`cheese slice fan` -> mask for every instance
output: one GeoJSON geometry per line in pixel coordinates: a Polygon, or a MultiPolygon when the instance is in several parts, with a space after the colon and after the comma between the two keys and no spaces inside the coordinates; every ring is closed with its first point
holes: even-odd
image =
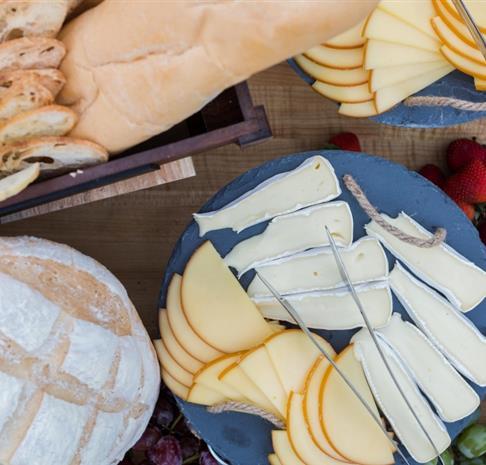
{"type": "MultiPolygon", "coordinates": [[[[376,400],[401,442],[415,460],[420,463],[426,463],[437,457],[433,446],[419,425],[393,381],[367,329],[363,329],[351,339],[355,346],[355,356],[361,362],[368,382],[376,400]]],[[[435,414],[397,358],[386,344],[381,342],[380,347],[395,377],[408,401],[432,440],[437,450],[441,453],[450,445],[451,441],[446,429],[442,422],[435,414]]]]}
{"type": "Polygon", "coordinates": [[[433,344],[445,355],[458,371],[475,383],[481,386],[486,386],[486,339],[467,317],[462,314],[445,299],[436,292],[415,278],[398,264],[390,275],[390,284],[394,293],[410,316],[426,335],[433,344]]]}
{"type": "Polygon", "coordinates": [[[473,413],[478,407],[480,403],[479,397],[466,381],[462,378],[442,354],[417,327],[407,322],[402,321],[401,316],[396,312],[392,317],[390,324],[380,329],[378,333],[389,345],[403,362],[420,388],[435,406],[438,413],[443,420],[449,422],[457,421],[473,413]]]}
{"type": "MultiPolygon", "coordinates": [[[[334,289],[345,286],[336,266],[331,250],[327,247],[308,251],[285,258],[270,262],[257,267],[259,273],[271,283],[283,295],[309,291],[334,289]]],[[[351,247],[341,250],[341,255],[346,266],[349,271],[352,282],[356,284],[386,279],[388,272],[388,260],[380,242],[373,238],[365,237],[356,242],[351,247]]],[[[250,297],[271,296],[270,291],[256,275],[247,291],[250,297]]]]}
{"type": "Polygon", "coordinates": [[[193,215],[199,226],[200,236],[217,229],[230,228],[237,232],[255,224],[265,221],[276,216],[295,211],[304,207],[331,200],[339,196],[341,192],[338,180],[330,163],[323,156],[315,156],[306,160],[296,169],[273,176],[219,210],[206,213],[198,213],[193,215]]]}
{"type": "Polygon", "coordinates": [[[365,38],[362,37],[362,30],[365,22],[364,20],[351,28],[328,40],[323,44],[326,46],[340,49],[357,48],[365,43],[365,38]]]}
{"type": "Polygon", "coordinates": [[[346,202],[339,201],[310,207],[296,212],[274,218],[269,224],[263,233],[249,238],[236,245],[224,258],[227,265],[235,268],[240,275],[249,269],[268,261],[287,256],[315,247],[324,246],[330,244],[324,232],[326,224],[340,246],[348,246],[352,243],[353,229],[353,220],[349,206],[346,202]]]}
{"type": "MultiPolygon", "coordinates": [[[[364,227],[368,234],[379,239],[388,250],[408,266],[416,275],[448,297],[451,302],[459,307],[464,313],[477,306],[486,296],[486,272],[475,265],[446,244],[430,248],[420,248],[404,242],[390,234],[373,221],[364,227]]],[[[425,239],[431,238],[432,234],[403,212],[395,218],[391,218],[386,215],[382,215],[388,223],[411,235],[425,239]]]]}
{"type": "MultiPolygon", "coordinates": [[[[336,330],[352,329],[365,326],[363,319],[350,293],[345,288],[338,291],[313,292],[286,296],[287,300],[291,303],[307,327],[319,329],[336,330]]],[[[371,286],[362,285],[356,287],[360,300],[373,327],[383,326],[388,323],[392,313],[392,300],[391,293],[386,283],[378,283],[371,286]]],[[[294,323],[293,319],[273,296],[253,299],[264,317],[294,323]]]]}
{"type": "Polygon", "coordinates": [[[272,443],[275,453],[279,460],[282,465],[308,465],[303,462],[300,459],[296,454],[291,444],[288,436],[287,431],[272,431],[272,443]]]}

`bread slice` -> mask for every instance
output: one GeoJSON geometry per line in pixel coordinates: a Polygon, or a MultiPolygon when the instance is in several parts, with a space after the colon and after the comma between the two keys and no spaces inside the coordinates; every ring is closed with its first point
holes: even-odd
{"type": "Polygon", "coordinates": [[[50,91],[40,83],[40,80],[34,77],[23,79],[14,82],[6,91],[0,94],[0,120],[6,120],[26,111],[32,110],[54,103],[54,97],[50,91]]]}
{"type": "Polygon", "coordinates": [[[0,180],[0,202],[19,193],[23,190],[30,184],[37,179],[40,173],[40,168],[39,163],[35,163],[16,173],[8,176],[0,180]]]}
{"type": "Polygon", "coordinates": [[[39,37],[35,38],[26,38],[26,37],[8,41],[0,44],[0,71],[7,70],[20,69],[58,68],[66,52],[64,44],[56,39],[39,37]]]}
{"type": "Polygon", "coordinates": [[[0,4],[0,42],[23,37],[34,37],[38,36],[47,37],[55,37],[58,33],[65,19],[68,9],[68,2],[63,0],[35,1],[3,0],[0,4]]]}
{"type": "Polygon", "coordinates": [[[65,107],[58,105],[50,105],[22,113],[7,121],[0,127],[0,144],[5,144],[43,136],[62,136],[68,134],[77,122],[77,116],[75,112],[65,107]]]}
{"type": "Polygon", "coordinates": [[[66,82],[65,78],[62,72],[53,68],[48,68],[44,69],[21,69],[0,71],[0,98],[6,90],[12,86],[14,82],[22,81],[22,80],[35,78],[39,80],[40,84],[50,91],[54,98],[56,97],[66,82]]]}
{"type": "Polygon", "coordinates": [[[29,141],[16,143],[3,147],[0,151],[0,160],[4,161],[0,167],[0,171],[8,172],[12,173],[21,170],[33,163],[39,162],[42,174],[49,174],[69,171],[88,166],[105,162],[108,160],[108,153],[104,148],[92,142],[85,140],[66,137],[40,137],[29,141]]]}

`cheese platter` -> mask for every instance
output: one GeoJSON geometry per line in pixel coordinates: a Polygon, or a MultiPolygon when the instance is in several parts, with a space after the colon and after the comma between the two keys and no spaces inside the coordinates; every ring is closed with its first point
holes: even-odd
{"type": "Polygon", "coordinates": [[[192,380],[166,362],[161,372],[166,385],[178,396],[178,403],[191,426],[225,462],[235,465],[278,463],[282,465],[349,462],[369,465],[405,463],[396,452],[399,447],[410,463],[424,463],[437,456],[387,381],[378,382],[375,375],[383,370],[363,327],[363,323],[331,261],[324,226],[328,226],[337,243],[393,370],[426,425],[430,428],[436,450],[445,452],[454,437],[464,428],[486,394],[483,377],[486,358],[486,253],[472,224],[440,190],[416,174],[390,162],[366,155],[333,150],[290,155],[249,171],[221,190],[202,208],[180,238],[167,267],[160,296],[161,329],[176,332],[182,348],[205,365],[202,369],[189,370],[192,380]],[[309,342],[254,274],[256,268],[283,293],[334,360],[376,412],[387,417],[390,436],[384,435],[356,399],[342,387],[342,380],[309,342]],[[426,249],[402,243],[394,246],[375,227],[341,179],[351,173],[377,209],[409,233],[427,239],[438,226],[447,229],[447,243],[426,249]],[[420,291],[431,295],[435,317],[432,321],[421,303],[420,291]],[[328,188],[317,183],[323,203],[317,203],[309,187],[321,175],[328,188]],[[462,291],[454,285],[459,272],[463,281],[472,281],[470,291],[462,291]],[[440,391],[441,380],[445,380],[458,395],[440,391]],[[454,333],[458,331],[469,341],[466,347],[454,333]],[[305,172],[310,173],[309,186],[302,184],[305,172]]]}

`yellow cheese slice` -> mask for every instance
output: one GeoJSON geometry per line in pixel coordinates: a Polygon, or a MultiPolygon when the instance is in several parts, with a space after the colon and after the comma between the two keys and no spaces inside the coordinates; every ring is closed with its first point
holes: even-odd
{"type": "Polygon", "coordinates": [[[277,455],[275,454],[272,454],[268,455],[268,460],[270,465],[283,465],[280,461],[277,455]]]}
{"type": "Polygon", "coordinates": [[[315,81],[312,85],[313,89],[320,94],[325,97],[338,102],[347,103],[359,103],[367,101],[373,97],[369,90],[368,84],[366,83],[353,86],[342,86],[330,84],[319,81],[315,81]]]}
{"type": "Polygon", "coordinates": [[[364,24],[364,20],[363,20],[351,28],[330,39],[326,41],[324,45],[330,47],[341,49],[356,48],[364,44],[365,40],[362,35],[362,31],[364,24]]]}
{"type": "Polygon", "coordinates": [[[388,13],[382,9],[377,8],[370,15],[363,31],[363,35],[368,39],[372,39],[396,43],[427,50],[434,52],[438,51],[440,47],[440,43],[437,38],[433,38],[429,35],[421,31],[393,15],[388,13]]]}
{"type": "Polygon", "coordinates": [[[275,453],[279,459],[282,465],[308,465],[301,461],[294,451],[292,447],[288,436],[287,431],[272,431],[272,443],[275,453]]]}
{"type": "Polygon", "coordinates": [[[178,364],[169,353],[162,340],[154,340],[153,342],[161,365],[163,370],[166,370],[170,375],[172,377],[180,383],[187,387],[191,386],[193,381],[193,377],[191,373],[187,371],[178,364]]]}
{"type": "MultiPolygon", "coordinates": [[[[485,4],[483,0],[464,0],[464,4],[470,13],[479,29],[483,32],[486,32],[486,15],[485,4]]],[[[463,22],[462,18],[456,8],[454,4],[451,0],[444,0],[443,4],[451,14],[455,16],[459,20],[463,22]]]]}
{"type": "Polygon", "coordinates": [[[370,101],[358,103],[345,103],[341,104],[339,108],[338,113],[344,116],[352,117],[357,118],[368,117],[377,115],[376,108],[374,104],[374,100],[370,100],[370,101]]]}
{"type": "Polygon", "coordinates": [[[186,401],[189,390],[188,388],[173,378],[166,370],[162,370],[162,379],[165,384],[170,390],[173,394],[179,397],[186,401]]]}
{"type": "Polygon", "coordinates": [[[476,90],[481,91],[485,91],[486,89],[486,79],[482,79],[474,77],[474,82],[476,90]]]}
{"type": "Polygon", "coordinates": [[[454,67],[463,72],[475,78],[486,79],[486,64],[481,64],[466,57],[461,54],[456,52],[446,45],[441,46],[441,51],[443,55],[454,67]]]}
{"type": "Polygon", "coordinates": [[[304,55],[311,60],[322,65],[332,67],[332,68],[343,69],[357,68],[363,66],[364,51],[364,47],[353,48],[349,49],[339,49],[318,45],[306,51],[304,55]]]}
{"type": "Polygon", "coordinates": [[[232,273],[218,254],[210,242],[206,242],[194,252],[187,265],[183,275],[181,292],[183,309],[186,317],[193,330],[207,343],[223,352],[231,353],[249,349],[257,345],[273,333],[271,329],[232,273]]]}
{"type": "Polygon", "coordinates": [[[318,64],[302,55],[299,55],[294,58],[296,62],[304,72],[315,79],[325,83],[343,86],[354,86],[368,82],[369,72],[365,70],[361,67],[349,69],[338,69],[318,64]]]}
{"type": "Polygon", "coordinates": [[[197,404],[210,406],[218,404],[223,402],[227,400],[224,395],[205,386],[197,383],[194,383],[189,390],[187,397],[187,401],[193,403],[197,404]]]}

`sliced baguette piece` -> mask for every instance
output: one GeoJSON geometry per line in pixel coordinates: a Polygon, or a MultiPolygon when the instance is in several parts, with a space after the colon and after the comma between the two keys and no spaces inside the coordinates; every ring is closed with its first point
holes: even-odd
{"type": "Polygon", "coordinates": [[[64,44],[56,39],[39,37],[35,38],[26,38],[26,37],[8,41],[0,44],[0,70],[25,69],[54,68],[58,68],[66,52],[64,44]]]}
{"type": "Polygon", "coordinates": [[[0,150],[0,160],[3,160],[3,170],[10,172],[14,172],[23,169],[33,163],[39,162],[42,174],[63,171],[69,171],[75,169],[105,162],[108,160],[108,154],[106,150],[98,144],[85,140],[66,137],[39,137],[28,141],[15,143],[4,147],[0,150]]]}
{"type": "Polygon", "coordinates": [[[68,9],[68,3],[64,0],[34,1],[5,0],[0,3],[0,42],[2,42],[21,37],[55,37],[61,28],[66,16],[68,9]]]}
{"type": "Polygon", "coordinates": [[[34,78],[38,80],[44,87],[50,91],[54,98],[55,98],[65,84],[66,80],[62,72],[53,68],[47,68],[43,69],[21,69],[0,71],[0,96],[14,84],[12,83],[34,78]]]}
{"type": "Polygon", "coordinates": [[[39,175],[40,171],[39,163],[35,163],[26,168],[19,172],[6,177],[0,180],[0,202],[19,193],[35,180],[36,180],[39,175]]]}
{"type": "Polygon", "coordinates": [[[9,120],[4,124],[0,126],[0,145],[43,136],[62,136],[70,132],[76,123],[77,119],[76,113],[68,108],[58,105],[51,105],[22,113],[9,120]]]}

